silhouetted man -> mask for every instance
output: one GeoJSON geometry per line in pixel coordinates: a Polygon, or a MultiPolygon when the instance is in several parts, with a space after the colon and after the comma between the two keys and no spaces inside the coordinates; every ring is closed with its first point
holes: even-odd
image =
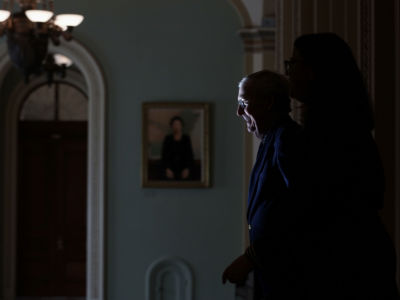
{"type": "Polygon", "coordinates": [[[236,284],[243,284],[250,271],[254,270],[255,280],[255,299],[284,299],[298,295],[298,288],[301,269],[296,262],[296,252],[294,248],[298,236],[296,232],[296,222],[301,214],[294,193],[299,183],[299,173],[302,151],[301,127],[289,117],[290,107],[289,89],[287,80],[283,76],[270,71],[264,70],[250,75],[242,79],[239,86],[237,115],[243,118],[247,126],[247,130],[261,140],[255,164],[252,171],[249,188],[247,216],[249,230],[250,244],[245,253],[232,262],[223,273],[223,282],[229,281],[236,284]]]}

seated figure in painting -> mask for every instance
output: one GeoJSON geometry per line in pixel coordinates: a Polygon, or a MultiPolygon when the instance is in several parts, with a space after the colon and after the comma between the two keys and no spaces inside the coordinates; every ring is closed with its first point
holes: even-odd
{"type": "Polygon", "coordinates": [[[184,123],[182,118],[178,116],[174,116],[170,121],[170,126],[172,130],[172,133],[167,135],[164,139],[162,147],[162,161],[164,170],[165,178],[169,180],[186,180],[191,179],[192,175],[191,173],[194,159],[190,136],[183,133],[183,129],[184,123]]]}

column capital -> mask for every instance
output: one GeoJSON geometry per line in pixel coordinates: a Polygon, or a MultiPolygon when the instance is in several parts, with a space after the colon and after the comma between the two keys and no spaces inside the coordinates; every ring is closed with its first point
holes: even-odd
{"type": "Polygon", "coordinates": [[[255,53],[267,51],[273,51],[275,48],[275,35],[276,31],[275,28],[267,27],[246,27],[239,30],[238,33],[241,38],[243,42],[245,52],[250,53],[255,53]]]}

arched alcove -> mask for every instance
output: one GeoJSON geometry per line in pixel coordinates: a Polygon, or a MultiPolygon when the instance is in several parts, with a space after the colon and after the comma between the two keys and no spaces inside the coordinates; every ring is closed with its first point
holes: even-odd
{"type": "Polygon", "coordinates": [[[229,4],[230,2],[236,10],[241,19],[243,27],[249,27],[252,25],[252,21],[248,10],[245,3],[244,4],[242,0],[229,0],[229,4]]]}
{"type": "Polygon", "coordinates": [[[146,273],[146,300],[168,299],[177,300],[189,300],[193,299],[193,274],[186,262],[179,258],[173,257],[164,257],[166,258],[161,258],[153,262],[149,267],[146,273]]]}
{"type": "MultiPolygon", "coordinates": [[[[86,299],[95,300],[104,300],[105,274],[104,276],[105,264],[104,256],[105,252],[105,218],[104,214],[105,198],[105,117],[106,87],[101,68],[91,53],[80,43],[74,40],[70,42],[63,42],[59,47],[50,46],[49,51],[59,53],[71,58],[86,82],[87,94],[89,103],[88,112],[88,154],[87,177],[87,263],[86,272],[87,280],[86,299]]],[[[36,85],[45,79],[39,77],[33,80],[26,86],[22,84],[16,86],[8,99],[4,99],[6,103],[3,117],[4,123],[4,154],[2,158],[4,165],[4,187],[3,228],[3,300],[15,300],[16,272],[16,214],[17,184],[17,137],[19,108],[29,89],[30,85],[36,85]]],[[[5,43],[0,46],[0,83],[3,83],[11,67],[5,43]]]]}

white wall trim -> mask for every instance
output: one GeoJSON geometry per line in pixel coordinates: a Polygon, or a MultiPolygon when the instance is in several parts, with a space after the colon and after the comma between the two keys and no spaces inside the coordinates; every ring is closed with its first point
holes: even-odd
{"type": "Polygon", "coordinates": [[[264,1],[245,0],[241,0],[242,4],[243,3],[247,10],[249,14],[253,25],[260,25],[262,20],[263,14],[263,5],[264,1]]]}
{"type": "MultiPolygon", "coordinates": [[[[106,164],[105,157],[105,129],[106,87],[104,78],[100,67],[90,52],[81,44],[75,40],[70,42],[64,42],[59,47],[50,46],[49,50],[63,54],[71,58],[86,80],[88,101],[88,137],[87,224],[87,291],[86,300],[105,300],[105,168],[106,164]]],[[[18,118],[19,108],[24,97],[11,98],[6,105],[5,118],[5,146],[4,157],[5,167],[4,172],[4,243],[3,272],[3,300],[15,300],[16,276],[16,233],[17,167],[17,146],[18,118]]],[[[0,48],[0,83],[3,81],[11,67],[7,53],[7,48],[3,42],[0,48]]]]}
{"type": "Polygon", "coordinates": [[[241,0],[228,0],[228,1],[236,10],[241,20],[243,26],[246,27],[250,27],[253,25],[251,17],[247,7],[246,6],[241,0]]]}
{"type": "Polygon", "coordinates": [[[253,53],[253,59],[252,72],[256,72],[262,70],[263,68],[263,53],[261,52],[257,52],[259,53],[253,53]]]}

